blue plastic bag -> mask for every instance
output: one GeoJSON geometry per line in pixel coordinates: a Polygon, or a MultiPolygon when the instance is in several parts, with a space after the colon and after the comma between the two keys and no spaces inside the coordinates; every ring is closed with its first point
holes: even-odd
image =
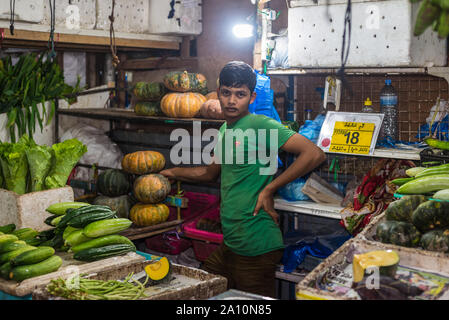
{"type": "MultiPolygon", "coordinates": [[[[439,140],[448,141],[449,139],[449,125],[448,127],[449,118],[447,114],[440,122],[434,122],[432,126],[432,135],[435,133],[439,140]]],[[[430,135],[429,132],[429,125],[430,124],[426,123],[422,125],[421,125],[418,132],[419,132],[416,136],[416,138],[421,139],[422,139],[430,135]]]]}
{"type": "Polygon", "coordinates": [[[300,127],[298,133],[302,135],[316,144],[318,140],[322,125],[323,125],[325,119],[325,115],[324,114],[320,114],[313,120],[306,120],[304,125],[300,127]]]}
{"type": "Polygon", "coordinates": [[[300,190],[304,187],[304,186],[307,180],[308,176],[304,176],[304,177],[297,178],[297,179],[289,183],[282,187],[278,190],[278,194],[284,199],[288,201],[306,201],[311,199],[300,190]]]}
{"type": "Polygon", "coordinates": [[[267,75],[261,74],[257,71],[255,71],[257,77],[257,81],[255,91],[257,95],[255,101],[249,105],[249,112],[256,114],[262,114],[266,116],[274,119],[279,122],[281,122],[280,118],[273,104],[273,99],[274,95],[273,91],[270,87],[270,79],[267,75]]]}

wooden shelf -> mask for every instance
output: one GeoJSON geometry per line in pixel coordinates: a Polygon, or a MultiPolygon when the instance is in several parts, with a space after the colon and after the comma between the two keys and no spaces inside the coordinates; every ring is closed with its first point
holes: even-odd
{"type": "Polygon", "coordinates": [[[182,68],[188,70],[193,70],[197,69],[198,65],[198,60],[193,58],[184,59],[173,57],[171,58],[158,58],[138,59],[126,60],[123,64],[119,65],[119,69],[124,70],[135,70],[160,69],[177,69],[182,68]]]}
{"type": "Polygon", "coordinates": [[[88,118],[103,120],[108,120],[123,121],[123,120],[135,122],[149,122],[176,125],[188,125],[195,121],[201,122],[202,124],[220,127],[224,122],[224,120],[220,120],[196,118],[173,118],[165,117],[143,116],[137,115],[133,110],[117,108],[99,108],[79,109],[81,108],[73,109],[67,109],[58,109],[57,113],[60,115],[88,118]]]}
{"type": "MultiPolygon", "coordinates": [[[[73,48],[85,50],[99,48],[110,49],[110,42],[109,31],[99,30],[72,30],[56,28],[54,38],[56,48],[73,48]]],[[[0,34],[2,35],[1,42],[3,46],[18,47],[47,47],[49,38],[49,27],[41,25],[23,26],[19,24],[15,26],[14,35],[11,35],[9,28],[9,23],[0,20],[0,34]]],[[[115,41],[117,49],[128,49],[156,49],[179,50],[182,40],[180,37],[176,37],[142,34],[124,34],[116,33],[116,37],[115,41]]]]}

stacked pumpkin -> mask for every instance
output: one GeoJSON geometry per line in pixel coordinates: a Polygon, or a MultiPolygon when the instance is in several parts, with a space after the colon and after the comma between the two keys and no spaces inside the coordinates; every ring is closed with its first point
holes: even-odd
{"type": "Polygon", "coordinates": [[[166,89],[163,83],[159,82],[137,82],[133,89],[133,99],[135,102],[134,106],[134,110],[137,115],[148,116],[159,116],[163,115],[160,105],[162,98],[166,92],[166,89]]]}
{"type": "Polygon", "coordinates": [[[122,160],[122,168],[127,172],[138,176],[135,180],[133,186],[133,193],[138,202],[130,209],[129,218],[136,226],[141,227],[150,226],[164,222],[168,219],[169,213],[169,208],[163,202],[171,190],[171,185],[167,178],[158,173],[165,167],[165,158],[161,153],[154,151],[137,151],[137,152],[126,154],[122,160]]]}
{"type": "Polygon", "coordinates": [[[104,205],[109,207],[115,212],[119,218],[128,218],[130,210],[134,202],[129,195],[130,183],[128,174],[122,170],[116,169],[108,169],[99,174],[97,181],[97,191],[101,194],[94,199],[93,204],[98,205],[104,205]]]}
{"type": "Polygon", "coordinates": [[[166,116],[176,118],[192,118],[198,116],[201,106],[208,99],[203,95],[207,93],[207,81],[203,74],[174,71],[165,75],[163,81],[165,86],[170,92],[164,95],[161,101],[161,110],[166,116]]]}

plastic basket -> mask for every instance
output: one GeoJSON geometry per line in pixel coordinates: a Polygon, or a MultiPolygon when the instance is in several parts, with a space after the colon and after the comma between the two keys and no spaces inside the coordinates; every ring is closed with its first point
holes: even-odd
{"type": "Polygon", "coordinates": [[[180,238],[176,231],[170,231],[162,234],[145,239],[145,244],[148,249],[172,255],[176,255],[181,253],[186,250],[192,246],[192,242],[187,239],[180,238]]]}
{"type": "Polygon", "coordinates": [[[197,260],[202,261],[202,262],[206,260],[213,251],[219,247],[219,244],[197,240],[192,240],[193,248],[197,260]]]}
{"type": "MultiPolygon", "coordinates": [[[[188,200],[187,208],[181,208],[180,211],[182,219],[186,219],[194,215],[199,213],[208,211],[210,209],[218,208],[220,201],[219,197],[215,195],[202,193],[192,192],[185,192],[183,197],[187,198],[188,200]]],[[[177,219],[177,209],[179,208],[169,206],[169,210],[170,212],[169,216],[168,221],[175,220],[177,219]]],[[[172,195],[176,194],[172,192],[172,195]]]]}
{"type": "Polygon", "coordinates": [[[186,236],[192,239],[201,240],[214,243],[219,244],[223,242],[223,234],[215,233],[207,231],[196,229],[196,225],[199,219],[203,218],[207,218],[209,219],[218,221],[220,218],[220,208],[215,208],[198,217],[191,222],[187,223],[183,226],[184,232],[186,236]]]}

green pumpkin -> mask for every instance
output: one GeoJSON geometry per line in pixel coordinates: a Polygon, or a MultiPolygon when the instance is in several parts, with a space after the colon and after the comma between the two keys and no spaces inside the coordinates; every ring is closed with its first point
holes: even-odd
{"type": "Polygon", "coordinates": [[[413,212],[419,205],[427,200],[425,196],[421,195],[409,195],[401,197],[403,198],[390,203],[388,207],[385,211],[387,220],[394,220],[398,221],[411,222],[411,216],[413,212]]]}
{"type": "Polygon", "coordinates": [[[421,241],[421,245],[423,248],[425,250],[441,252],[449,252],[449,229],[444,230],[442,229],[436,229],[438,230],[433,230],[426,233],[422,236],[421,241]]]}
{"type": "Polygon", "coordinates": [[[127,194],[130,188],[130,183],[127,174],[121,170],[117,169],[108,169],[103,172],[98,176],[97,187],[99,192],[103,195],[111,197],[114,197],[127,194]]]}
{"type": "Polygon", "coordinates": [[[166,93],[166,89],[163,83],[159,82],[137,82],[134,87],[133,89],[133,93],[136,98],[141,100],[154,101],[160,101],[162,97],[166,93]]]}
{"type": "Polygon", "coordinates": [[[389,243],[401,246],[410,247],[416,247],[420,244],[421,234],[417,228],[412,224],[407,222],[397,221],[384,221],[379,223],[376,230],[376,235],[379,240],[383,243],[389,243]]]}
{"type": "Polygon", "coordinates": [[[207,87],[207,82],[205,76],[199,73],[189,73],[186,71],[182,72],[178,71],[174,71],[169,73],[164,76],[164,84],[166,88],[172,91],[179,92],[198,92],[206,94],[208,92],[207,87]]]}
{"type": "Polygon", "coordinates": [[[442,202],[430,200],[420,204],[413,212],[411,218],[412,218],[412,222],[420,231],[424,233],[431,230],[436,229],[440,229],[445,227],[449,227],[449,202],[442,202]]]}
{"type": "Polygon", "coordinates": [[[121,196],[115,197],[99,196],[94,199],[93,204],[96,205],[103,205],[107,206],[111,208],[111,210],[116,211],[118,218],[128,218],[131,209],[134,204],[133,200],[127,195],[123,195],[121,196]]]}
{"type": "Polygon", "coordinates": [[[162,112],[160,105],[160,101],[140,101],[139,103],[138,101],[134,107],[134,110],[137,115],[148,116],[157,116],[164,115],[162,112]]]}

